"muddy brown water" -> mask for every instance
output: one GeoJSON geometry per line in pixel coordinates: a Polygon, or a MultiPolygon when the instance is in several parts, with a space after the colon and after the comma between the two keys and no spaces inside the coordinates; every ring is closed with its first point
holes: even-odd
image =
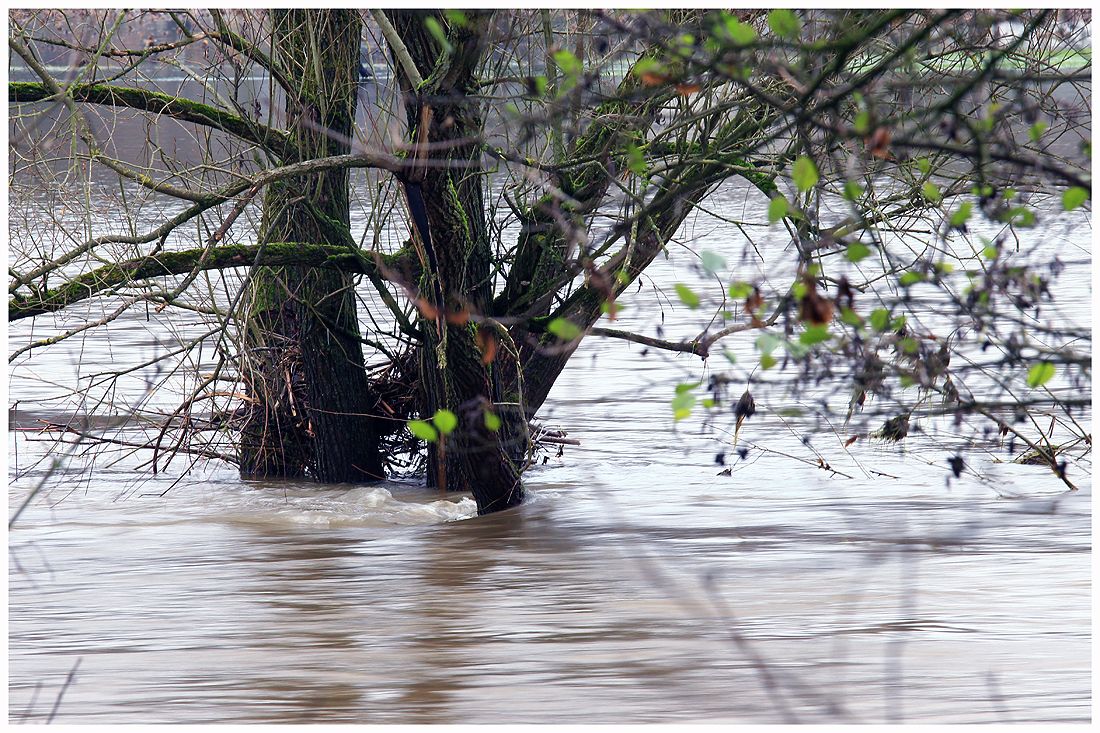
{"type": "MultiPolygon", "coordinates": [[[[621,342],[587,338],[550,395],[541,418],[581,441],[527,473],[531,501],[515,510],[479,519],[469,496],[428,493],[411,482],[332,487],[303,482],[243,481],[227,466],[202,461],[153,477],[134,468],[144,458],[106,451],[91,462],[80,446],[66,454],[45,434],[9,429],[9,515],[43,485],[8,534],[9,722],[158,723],[865,722],[1087,722],[1091,715],[1091,482],[1083,474],[1074,493],[1041,467],[1001,463],[1006,453],[992,442],[968,453],[968,471],[956,480],[949,470],[951,431],[930,422],[903,447],[861,441],[846,451],[842,435],[784,416],[782,408],[797,404],[777,371],[757,396],[759,411],[740,431],[741,460],[732,444],[732,415],[672,422],[672,387],[726,370],[742,381],[757,357],[749,336],[729,339],[737,366],[663,354],[621,342]]],[[[158,321],[143,312],[40,358],[16,360],[8,382],[13,427],[26,428],[96,404],[38,400],[107,365],[159,354],[196,323],[158,321]]],[[[708,318],[675,305],[652,289],[682,280],[704,292],[708,281],[676,250],[649,270],[642,291],[627,294],[619,326],[677,338],[698,334],[708,318]]],[[[1059,304],[1048,316],[1089,327],[1091,228],[1089,220],[1055,217],[1034,236],[1068,263],[1059,304]]],[[[689,226],[694,248],[719,251],[743,279],[764,278],[780,285],[791,258],[780,231],[759,232],[763,262],[741,263],[746,244],[721,223],[701,220],[689,226]]],[[[9,326],[9,349],[74,325],[61,315],[9,326]]],[[[148,407],[144,372],[119,382],[115,402],[148,407]]],[[[736,189],[719,206],[738,219],[755,203],[736,189]]]]}

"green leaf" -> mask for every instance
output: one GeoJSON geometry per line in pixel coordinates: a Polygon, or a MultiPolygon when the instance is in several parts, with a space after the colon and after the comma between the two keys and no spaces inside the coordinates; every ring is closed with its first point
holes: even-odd
{"type": "Polygon", "coordinates": [[[899,284],[904,287],[907,287],[923,281],[927,278],[924,273],[912,271],[908,271],[899,278],[899,284]]]}
{"type": "Polygon", "coordinates": [[[924,175],[928,175],[931,170],[931,164],[927,158],[922,158],[917,160],[915,164],[918,170],[924,175]]]}
{"type": "Polygon", "coordinates": [[[736,354],[735,354],[727,347],[723,347],[723,354],[728,361],[732,364],[735,364],[737,360],[736,354]]]}
{"type": "Polygon", "coordinates": [[[855,263],[860,261],[871,254],[871,250],[867,246],[860,242],[857,241],[850,244],[846,249],[845,256],[848,261],[855,263]]]}
{"type": "Polygon", "coordinates": [[[701,403],[706,409],[711,409],[715,407],[716,403],[713,398],[708,397],[703,399],[701,403]]]}
{"type": "Polygon", "coordinates": [[[784,196],[777,196],[771,199],[768,209],[768,215],[769,223],[776,223],[785,217],[789,208],[789,202],[784,196]]]}
{"type": "Polygon", "coordinates": [[[794,40],[797,40],[801,33],[802,29],[802,25],[801,21],[795,13],[788,9],[777,9],[771,11],[768,15],[768,22],[769,26],[773,32],[782,37],[794,40]]]}
{"type": "Polygon", "coordinates": [[[731,298],[735,300],[743,300],[753,293],[754,287],[752,284],[741,281],[735,281],[730,284],[728,291],[731,298]]]}
{"type": "Polygon", "coordinates": [[[808,156],[799,156],[796,160],[792,168],[793,177],[799,192],[805,192],[811,189],[819,181],[819,173],[813,161],[808,156]]]}
{"type": "Polygon", "coordinates": [[[810,346],[828,340],[831,336],[828,331],[827,325],[823,324],[819,325],[813,325],[806,328],[805,332],[800,335],[800,342],[806,346],[810,346]]]}
{"type": "Polygon", "coordinates": [[[643,154],[640,148],[635,143],[630,143],[627,148],[627,162],[628,166],[632,172],[639,176],[644,176],[647,169],[647,165],[643,154]]]}
{"type": "Polygon", "coordinates": [[[570,341],[581,335],[581,329],[570,321],[563,318],[555,318],[547,326],[548,331],[564,341],[570,341]]]}
{"type": "Polygon", "coordinates": [[[431,419],[442,435],[449,435],[457,426],[458,420],[455,414],[449,410],[445,409],[439,409],[431,419]]]}
{"type": "Polygon", "coordinates": [[[446,9],[444,12],[444,17],[452,24],[462,27],[469,25],[469,20],[463,11],[452,9],[446,9]]]}
{"type": "Polygon", "coordinates": [[[438,434],[436,430],[430,423],[419,420],[411,420],[406,424],[412,434],[416,437],[427,442],[435,442],[438,438],[438,434]]]}
{"type": "Polygon", "coordinates": [[[582,71],[582,63],[573,53],[565,49],[561,49],[550,55],[553,60],[569,77],[575,80],[579,77],[582,71]]]}
{"type": "Polygon", "coordinates": [[[1048,362],[1040,362],[1029,369],[1027,379],[1027,383],[1030,387],[1035,388],[1043,385],[1055,376],[1056,370],[1054,365],[1048,362]]]}
{"type": "Polygon", "coordinates": [[[1042,135],[1048,127],[1047,122],[1039,121],[1032,125],[1029,131],[1029,136],[1032,141],[1037,144],[1039,143],[1042,135]]]}
{"type": "Polygon", "coordinates": [[[871,119],[869,111],[863,110],[857,114],[853,122],[854,130],[860,135],[867,135],[870,130],[870,125],[871,119]]]}
{"type": "Polygon", "coordinates": [[[679,420],[690,415],[691,409],[696,402],[696,396],[688,392],[684,392],[676,395],[671,401],[671,407],[674,413],[674,420],[679,420]]]}
{"type": "Polygon", "coordinates": [[[844,305],[841,310],[840,320],[846,324],[854,327],[858,327],[862,325],[862,320],[858,314],[852,309],[844,305]]]}
{"type": "Polygon", "coordinates": [[[701,254],[701,260],[704,270],[709,274],[713,275],[725,268],[727,264],[725,259],[720,255],[714,252],[705,249],[701,254]]]}
{"type": "Polygon", "coordinates": [[[687,286],[678,282],[674,287],[677,294],[682,302],[690,308],[695,309],[699,307],[700,303],[699,297],[687,286]]]}
{"type": "Polygon", "coordinates": [[[746,45],[752,43],[756,37],[756,31],[750,26],[743,23],[735,17],[727,15],[724,19],[723,27],[724,33],[734,44],[741,45],[746,45]]]}
{"type": "Polygon", "coordinates": [[[762,369],[766,370],[776,365],[777,363],[776,359],[769,354],[761,354],[760,363],[762,369]]]}
{"type": "Polygon", "coordinates": [[[1021,206],[1010,209],[1007,213],[1006,219],[1008,224],[1024,227],[1031,227],[1035,225],[1035,216],[1033,211],[1025,207],[1021,206]]]}
{"type": "Polygon", "coordinates": [[[846,181],[844,186],[843,197],[848,201],[853,202],[859,199],[864,193],[863,189],[860,185],[853,181],[846,181]]]}
{"type": "Polygon", "coordinates": [[[453,47],[450,43],[440,23],[436,18],[428,16],[424,20],[424,24],[430,33],[440,45],[444,54],[449,54],[453,52],[453,47]]]}
{"type": "Polygon", "coordinates": [[[880,308],[873,311],[870,317],[870,321],[873,329],[880,332],[885,331],[890,323],[890,313],[885,309],[880,308]]]}
{"type": "Polygon", "coordinates": [[[690,391],[699,387],[702,382],[696,382],[694,383],[681,383],[676,386],[675,389],[676,394],[682,394],[690,391]]]}
{"type": "Polygon", "coordinates": [[[913,338],[904,338],[899,341],[899,346],[906,354],[915,354],[919,349],[919,344],[917,340],[913,338]]]}
{"type": "Polygon", "coordinates": [[[922,195],[929,201],[936,202],[940,201],[942,197],[937,186],[930,182],[925,182],[922,187],[922,195]]]}
{"type": "Polygon", "coordinates": [[[783,343],[789,354],[796,359],[800,359],[807,355],[811,349],[809,346],[799,341],[787,341],[783,343]]]}
{"type": "Polygon", "coordinates": [[[972,204],[969,202],[963,202],[953,213],[950,218],[950,224],[954,227],[960,227],[970,219],[972,212],[972,204]]]}
{"type": "MultiPolygon", "coordinates": [[[[527,83],[528,87],[525,96],[537,98],[545,95],[548,87],[548,79],[544,74],[531,77],[527,77],[527,83]]],[[[508,108],[516,106],[509,103],[508,108]]]]}
{"type": "Polygon", "coordinates": [[[770,354],[776,347],[783,343],[783,339],[777,335],[765,333],[758,337],[755,342],[757,350],[766,355],[770,354]]]}
{"type": "Polygon", "coordinates": [[[1063,210],[1070,211],[1079,207],[1089,198],[1089,191],[1081,187],[1071,187],[1064,192],[1062,198],[1063,210]]]}
{"type": "Polygon", "coordinates": [[[498,431],[501,427],[501,420],[495,413],[488,409],[484,410],[484,422],[486,429],[492,432],[498,431]]]}
{"type": "Polygon", "coordinates": [[[664,73],[665,69],[664,64],[651,57],[642,57],[633,65],[632,73],[639,77],[645,74],[656,74],[660,75],[664,73]]]}

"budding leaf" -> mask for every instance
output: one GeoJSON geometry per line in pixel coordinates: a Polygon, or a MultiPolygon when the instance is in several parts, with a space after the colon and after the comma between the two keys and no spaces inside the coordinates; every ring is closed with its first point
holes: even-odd
{"type": "Polygon", "coordinates": [[[908,271],[899,278],[899,284],[904,287],[908,287],[919,282],[925,281],[926,277],[924,273],[912,271],[908,271]]]}
{"type": "Polygon", "coordinates": [[[498,431],[501,427],[501,420],[495,413],[487,409],[484,412],[484,421],[486,429],[492,432],[498,431]]]}
{"type": "Polygon", "coordinates": [[[1038,144],[1044,131],[1046,130],[1048,126],[1046,122],[1040,121],[1032,125],[1029,131],[1029,136],[1034,143],[1038,144]]]}
{"type": "Polygon", "coordinates": [[[1082,205],[1089,198],[1089,193],[1087,189],[1080,187],[1071,187],[1065,191],[1062,197],[1063,206],[1066,211],[1070,211],[1082,205]]]}
{"type": "Polygon", "coordinates": [[[959,227],[969,220],[972,212],[972,204],[969,202],[963,202],[950,217],[950,224],[954,227],[959,227]]]}
{"type": "Polygon", "coordinates": [[[785,217],[790,206],[788,200],[781,195],[771,199],[768,210],[768,215],[769,223],[774,223],[779,221],[785,217]]]}
{"type": "Polygon", "coordinates": [[[709,274],[713,275],[726,267],[726,261],[723,257],[712,251],[706,250],[701,253],[701,260],[704,270],[709,274]]]}
{"type": "Polygon", "coordinates": [[[752,284],[740,281],[736,281],[731,283],[728,290],[730,297],[734,300],[743,300],[752,294],[754,288],[752,284]]]}
{"type": "Polygon", "coordinates": [[[445,33],[441,25],[437,19],[429,16],[424,19],[424,23],[428,30],[440,45],[442,50],[446,54],[453,52],[453,47],[447,38],[445,33]]]}
{"type": "Polygon", "coordinates": [[[676,292],[683,303],[693,310],[699,307],[700,303],[699,298],[688,286],[678,283],[674,285],[676,292]]]}
{"type": "Polygon", "coordinates": [[[564,341],[570,341],[578,337],[581,333],[581,329],[570,321],[563,318],[555,318],[547,326],[548,331],[564,341]]]}
{"type": "Polygon", "coordinates": [[[755,29],[732,16],[729,16],[724,19],[724,29],[728,38],[738,45],[746,45],[753,42],[756,36],[755,29]]]}
{"type": "Polygon", "coordinates": [[[688,392],[680,392],[671,400],[671,407],[674,413],[674,420],[677,421],[689,415],[696,401],[696,396],[688,392]]]}
{"type": "Polygon", "coordinates": [[[788,9],[777,9],[772,11],[768,15],[768,23],[771,30],[780,36],[794,40],[800,36],[802,28],[802,22],[795,13],[788,9]]]}
{"type": "Polygon", "coordinates": [[[799,192],[805,192],[811,189],[819,181],[819,173],[813,161],[806,156],[800,156],[796,160],[792,168],[793,177],[799,192]]]}
{"type": "Polygon", "coordinates": [[[436,430],[430,423],[419,420],[410,420],[407,424],[410,431],[414,436],[427,442],[435,442],[438,438],[438,434],[436,430]]]}
{"type": "Polygon", "coordinates": [[[448,409],[439,409],[433,417],[432,421],[442,434],[446,435],[452,432],[457,426],[458,420],[456,415],[448,409]]]}
{"type": "Polygon", "coordinates": [[[582,63],[572,52],[563,49],[553,53],[552,58],[557,65],[569,76],[574,79],[580,76],[582,69],[582,63]]]}
{"type": "Polygon", "coordinates": [[[877,331],[885,331],[889,324],[890,320],[890,315],[888,311],[880,308],[873,311],[870,317],[870,321],[873,328],[877,331]]]}
{"type": "Polygon", "coordinates": [[[828,340],[831,336],[828,331],[827,324],[809,326],[799,339],[802,344],[809,346],[828,340]]]}
{"type": "Polygon", "coordinates": [[[1027,379],[1027,383],[1030,387],[1035,388],[1041,386],[1054,377],[1056,370],[1054,365],[1048,362],[1040,362],[1029,369],[1027,379]]]}
{"type": "Polygon", "coordinates": [[[851,262],[855,263],[860,261],[870,255],[871,251],[867,246],[862,243],[857,241],[848,246],[845,253],[845,257],[851,262]]]}

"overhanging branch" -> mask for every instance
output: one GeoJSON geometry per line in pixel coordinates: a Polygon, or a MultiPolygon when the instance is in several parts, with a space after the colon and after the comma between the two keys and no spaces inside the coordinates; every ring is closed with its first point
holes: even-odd
{"type": "MultiPolygon", "coordinates": [[[[16,295],[9,300],[9,322],[59,310],[100,293],[156,277],[179,275],[199,271],[258,266],[333,267],[349,273],[376,274],[377,268],[373,260],[347,248],[294,242],[266,243],[259,259],[260,245],[230,245],[212,248],[197,248],[176,252],[161,252],[154,256],[136,258],[102,267],[74,278],[61,287],[48,291],[35,299],[16,295]]],[[[385,265],[397,267],[398,255],[383,256],[385,265]]]]}
{"type": "MultiPolygon", "coordinates": [[[[207,105],[148,90],[113,86],[108,84],[96,83],[72,86],[67,92],[75,102],[133,109],[205,126],[225,132],[269,151],[283,161],[290,162],[296,159],[295,148],[290,145],[286,134],[207,105]]],[[[9,103],[30,103],[55,100],[56,96],[44,83],[9,82],[9,103]]]]}

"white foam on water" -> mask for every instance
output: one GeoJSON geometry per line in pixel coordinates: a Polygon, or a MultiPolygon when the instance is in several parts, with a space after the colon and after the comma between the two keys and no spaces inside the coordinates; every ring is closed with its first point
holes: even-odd
{"type": "Polygon", "coordinates": [[[431,501],[408,501],[394,497],[390,490],[382,487],[358,487],[339,491],[330,490],[277,497],[271,496],[268,501],[278,500],[279,505],[269,507],[274,510],[269,516],[275,521],[293,524],[324,524],[342,526],[399,524],[397,525],[427,525],[470,518],[477,515],[476,503],[470,497],[436,499],[431,501]]]}

